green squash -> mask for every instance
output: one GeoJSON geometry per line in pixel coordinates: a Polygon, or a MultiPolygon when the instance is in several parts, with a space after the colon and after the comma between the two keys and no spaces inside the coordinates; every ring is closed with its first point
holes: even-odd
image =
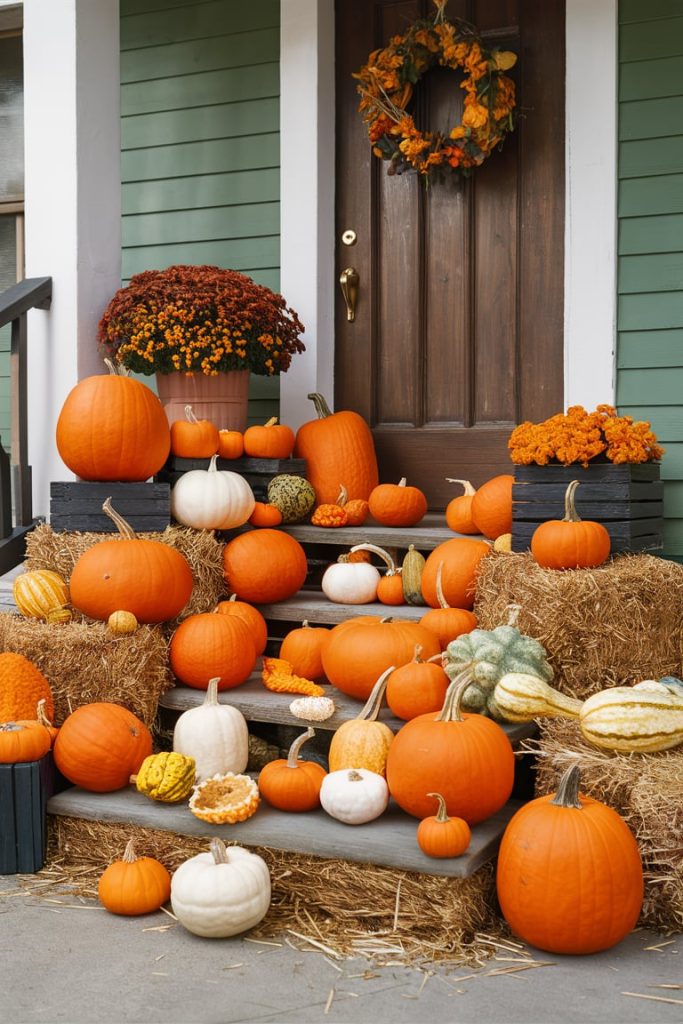
{"type": "Polygon", "coordinates": [[[282,515],[282,521],[286,524],[301,522],[306,518],[314,506],[316,501],[315,491],[310,483],[302,477],[286,474],[281,474],[270,479],[267,491],[268,502],[278,508],[282,515]]]}

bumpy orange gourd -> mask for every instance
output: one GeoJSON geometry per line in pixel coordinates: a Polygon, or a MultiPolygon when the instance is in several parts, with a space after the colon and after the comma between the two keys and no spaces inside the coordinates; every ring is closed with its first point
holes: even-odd
{"type": "Polygon", "coordinates": [[[102,509],[115,523],[120,535],[118,539],[100,541],[84,551],[74,566],[70,581],[71,600],[74,607],[93,618],[106,621],[113,612],[123,609],[130,611],[141,623],[157,623],[175,618],[189,601],[193,585],[192,572],[186,559],[179,551],[160,541],[138,538],[132,528],[111,506],[111,499],[106,499],[102,509]]]}
{"type": "Polygon", "coordinates": [[[297,592],[305,581],[308,569],[305,552],[297,540],[283,531],[267,528],[241,533],[228,542],[223,552],[224,572],[228,586],[241,600],[258,604],[273,603],[287,599],[297,592]]]}
{"type": "Polygon", "coordinates": [[[479,531],[491,540],[495,540],[500,535],[512,532],[512,488],[514,481],[514,476],[509,474],[502,474],[487,481],[478,488],[472,498],[471,511],[471,516],[479,531]]]}
{"type": "Polygon", "coordinates": [[[474,603],[476,575],[481,559],[492,552],[491,545],[484,541],[460,537],[446,541],[436,547],[427,557],[421,577],[421,590],[426,603],[433,608],[441,607],[436,588],[436,579],[440,564],[443,563],[442,574],[442,590],[444,601],[453,608],[471,609],[474,603]]]}
{"type": "Polygon", "coordinates": [[[334,733],[330,744],[328,760],[330,772],[346,769],[365,769],[384,776],[386,767],[387,755],[394,737],[392,730],[384,723],[377,721],[385,694],[388,680],[395,667],[390,666],[377,680],[364,706],[357,716],[341,724],[334,733]]]}
{"type": "Polygon", "coordinates": [[[311,627],[305,619],[301,627],[293,629],[284,637],[279,651],[280,658],[286,660],[291,664],[293,672],[308,679],[314,680],[324,676],[324,671],[322,663],[322,648],[329,636],[330,631],[323,627],[311,627]]]}
{"type": "Polygon", "coordinates": [[[256,657],[255,645],[251,630],[247,623],[239,616],[209,613],[189,615],[176,629],[171,639],[169,650],[170,665],[174,674],[180,681],[193,688],[206,690],[210,679],[219,678],[218,691],[234,688],[245,682],[254,668],[256,657]]]}
{"type": "Polygon", "coordinates": [[[144,481],[158,472],[166,461],[170,448],[170,434],[165,412],[157,396],[143,383],[118,372],[114,365],[108,362],[110,373],[91,376],[79,381],[67,396],[59,416],[56,429],[56,442],[60,456],[67,466],[82,479],[93,481],[144,481]]]}
{"type": "Polygon", "coordinates": [[[111,863],[104,871],[98,883],[98,895],[104,907],[112,913],[129,916],[135,916],[158,910],[170,897],[171,878],[167,869],[155,858],[136,856],[132,838],[127,845],[122,859],[111,863]]]}
{"type": "Polygon", "coordinates": [[[47,729],[39,721],[29,721],[7,722],[0,724],[0,763],[10,763],[29,762],[38,760],[49,751],[51,744],[51,737],[47,729]]]}
{"type": "Polygon", "coordinates": [[[186,420],[176,420],[170,424],[170,444],[173,455],[184,458],[209,458],[218,452],[220,441],[218,428],[207,419],[199,420],[193,412],[192,406],[186,405],[185,410],[186,420]]]}
{"type": "Polygon", "coordinates": [[[412,486],[408,486],[404,476],[397,484],[379,484],[371,493],[368,500],[370,513],[377,522],[390,527],[408,527],[416,525],[423,517],[427,510],[427,498],[419,488],[412,486]]]}
{"type": "Polygon", "coordinates": [[[258,776],[258,787],[262,797],[270,804],[278,809],[289,812],[304,812],[315,809],[320,803],[320,788],[327,773],[319,763],[299,759],[299,753],[304,743],[316,734],[310,726],[306,732],[297,737],[291,745],[286,759],[276,759],[265,765],[258,776]]]}
{"type": "Polygon", "coordinates": [[[428,856],[436,858],[447,858],[459,856],[468,848],[471,840],[471,829],[464,819],[457,817],[448,817],[445,800],[439,793],[430,793],[426,795],[438,800],[439,805],[437,814],[423,819],[418,826],[416,837],[421,850],[428,856]]]}
{"type": "Polygon", "coordinates": [[[439,660],[426,661],[422,659],[422,648],[417,644],[412,661],[394,670],[389,677],[386,691],[387,703],[395,716],[404,720],[410,720],[421,714],[438,711],[443,707],[445,695],[449,684],[449,680],[439,660]]]}
{"type": "Polygon", "coordinates": [[[22,654],[7,651],[0,653],[0,722],[35,719],[37,704],[41,699],[45,699],[45,710],[48,717],[52,719],[54,712],[53,698],[49,682],[37,666],[22,654]]]}
{"type": "Polygon", "coordinates": [[[251,526],[258,527],[276,527],[282,524],[282,514],[279,508],[272,504],[256,501],[253,512],[248,521],[251,526]]]}
{"type": "Polygon", "coordinates": [[[244,451],[247,456],[275,459],[289,458],[293,451],[295,440],[294,432],[288,425],[278,424],[278,417],[272,417],[263,425],[250,426],[244,433],[244,451]]]}
{"type": "Polygon", "coordinates": [[[611,541],[608,531],[602,524],[593,521],[581,520],[576,511],[574,497],[579,481],[572,481],[567,488],[565,496],[565,516],[563,520],[551,520],[541,524],[533,533],[531,541],[531,551],[535,561],[542,567],[561,570],[568,569],[597,567],[605,562],[609,556],[611,548],[611,541]]]}
{"type": "Polygon", "coordinates": [[[419,623],[435,633],[443,651],[452,640],[465,633],[471,632],[477,626],[477,619],[473,612],[465,609],[452,607],[446,602],[443,592],[442,582],[443,562],[438,564],[436,579],[436,593],[439,607],[431,609],[422,616],[419,623]]]}
{"type": "Polygon", "coordinates": [[[265,649],[267,641],[267,624],[261,612],[249,603],[237,600],[236,594],[232,594],[228,600],[219,602],[214,611],[219,614],[236,616],[246,622],[251,632],[257,656],[262,654],[265,649]]]}
{"type": "Polygon", "coordinates": [[[562,777],[556,794],[543,796],[526,803],[509,822],[500,845],[497,870],[497,891],[502,912],[512,931],[524,941],[545,951],[561,954],[589,954],[608,949],[623,939],[636,925],[643,902],[643,871],[637,842],[625,822],[613,809],[596,800],[579,793],[580,768],[574,764],[562,777]]]}
{"type": "Polygon", "coordinates": [[[67,584],[59,574],[52,570],[27,570],[16,577],[13,584],[13,596],[15,604],[23,616],[46,619],[50,612],[64,607],[69,601],[69,592],[67,584]]]}
{"type": "Polygon", "coordinates": [[[292,665],[282,658],[263,657],[262,680],[266,688],[275,692],[297,693],[307,696],[319,697],[324,695],[325,691],[311,680],[297,675],[293,671],[292,665]]]}
{"type": "Polygon", "coordinates": [[[433,806],[429,793],[438,792],[445,798],[448,815],[464,818],[470,826],[484,820],[504,806],[511,794],[514,778],[514,756],[511,744],[503,729],[489,718],[476,714],[460,714],[460,703],[465,690],[470,685],[471,677],[468,671],[455,679],[448,688],[442,710],[438,713],[424,714],[407,722],[398,732],[389,750],[387,762],[387,780],[391,794],[401,808],[415,817],[424,818],[430,814],[433,806]]]}
{"type": "Polygon", "coordinates": [[[55,763],[64,776],[74,784],[93,792],[109,792],[128,786],[130,775],[135,775],[145,758],[152,753],[152,737],[146,725],[125,707],[107,702],[96,702],[81,706],[68,716],[61,727],[54,746],[55,763]]]}
{"type": "Polygon", "coordinates": [[[307,478],[314,488],[318,503],[334,503],[339,491],[341,475],[350,499],[361,498],[367,500],[371,492],[378,482],[378,470],[373,438],[369,426],[361,416],[352,411],[331,412],[323,396],[318,393],[312,393],[307,396],[314,402],[318,418],[302,425],[297,432],[294,455],[306,460],[307,478]]]}
{"type": "Polygon", "coordinates": [[[240,458],[244,452],[244,438],[242,433],[236,430],[220,429],[219,434],[218,454],[219,458],[230,459],[230,460],[240,458]]]}
{"type": "Polygon", "coordinates": [[[346,510],[338,504],[332,504],[328,503],[316,506],[311,519],[311,524],[315,526],[330,528],[338,528],[348,525],[348,516],[346,510]]]}
{"type": "Polygon", "coordinates": [[[472,500],[475,494],[475,489],[468,480],[446,478],[447,482],[462,484],[464,488],[464,493],[450,500],[446,508],[445,515],[447,526],[456,533],[465,534],[478,534],[480,531],[472,517],[472,500]]]}

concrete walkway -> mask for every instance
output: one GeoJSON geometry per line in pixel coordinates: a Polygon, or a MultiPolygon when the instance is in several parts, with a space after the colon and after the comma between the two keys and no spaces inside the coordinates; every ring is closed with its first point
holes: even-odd
{"type": "MultiPolygon", "coordinates": [[[[136,919],[112,916],[94,903],[69,903],[68,898],[55,893],[55,903],[30,897],[16,888],[14,877],[0,878],[0,1021],[4,1024],[119,1022],[183,1024],[235,1024],[239,1022],[357,1022],[363,1024],[513,1022],[524,1024],[618,1024],[679,1024],[683,1019],[683,936],[665,938],[639,930],[610,952],[586,958],[557,957],[530,950],[534,962],[547,964],[511,974],[490,974],[519,965],[506,959],[491,960],[480,970],[423,965],[413,969],[395,965],[376,967],[364,960],[333,960],[319,952],[303,952],[287,944],[291,937],[283,936],[280,945],[243,939],[204,940],[191,935],[162,912],[136,919]],[[629,992],[673,1001],[669,1003],[623,995],[629,992]]],[[[498,957],[516,956],[499,950],[498,957]]]]}

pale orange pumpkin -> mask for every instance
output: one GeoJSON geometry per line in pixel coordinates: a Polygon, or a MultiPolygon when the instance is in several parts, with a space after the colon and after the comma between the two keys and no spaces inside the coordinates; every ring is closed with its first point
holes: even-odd
{"type": "Polygon", "coordinates": [[[357,716],[343,723],[334,733],[330,744],[328,760],[330,772],[346,769],[365,769],[384,776],[388,751],[394,738],[392,730],[384,723],[377,721],[384,697],[389,677],[394,670],[394,666],[390,666],[378,679],[372,689],[366,703],[357,716]]]}

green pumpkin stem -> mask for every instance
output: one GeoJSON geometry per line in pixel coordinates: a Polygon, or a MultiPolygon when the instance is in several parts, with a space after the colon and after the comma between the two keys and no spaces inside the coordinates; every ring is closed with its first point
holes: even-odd
{"type": "Polygon", "coordinates": [[[381,675],[375,684],[361,712],[356,716],[355,720],[371,721],[376,721],[381,708],[389,677],[396,667],[392,665],[381,675]]]}
{"type": "Polygon", "coordinates": [[[435,820],[440,823],[445,823],[450,820],[447,813],[446,802],[444,798],[440,793],[431,792],[426,795],[437,799],[439,803],[438,811],[435,816],[435,820]]]}
{"type": "Polygon", "coordinates": [[[309,393],[307,396],[308,399],[313,401],[318,418],[323,419],[331,416],[332,413],[323,395],[319,393],[309,393]]]}
{"type": "Polygon", "coordinates": [[[580,483],[578,480],[573,480],[568,486],[565,495],[565,514],[562,522],[582,522],[576,511],[574,495],[580,483]]]}
{"type": "Polygon", "coordinates": [[[298,768],[297,763],[300,751],[305,742],[315,735],[315,730],[309,726],[306,731],[297,737],[290,746],[287,759],[287,768],[298,768]]]}
{"type": "Polygon", "coordinates": [[[113,521],[117,528],[121,537],[127,540],[136,540],[136,534],[132,527],[127,522],[111,505],[112,498],[108,497],[104,502],[102,506],[102,511],[113,521]]]}
{"type": "Polygon", "coordinates": [[[226,847],[222,840],[218,836],[211,839],[209,846],[210,851],[214,859],[215,864],[225,864],[229,863],[229,860],[226,847]]]}
{"type": "Polygon", "coordinates": [[[472,679],[471,671],[472,663],[469,663],[452,681],[448,687],[442,709],[434,721],[462,721],[460,713],[462,700],[465,692],[471,683],[472,679]]]}
{"type": "Polygon", "coordinates": [[[137,856],[135,850],[134,844],[134,840],[130,839],[127,844],[122,859],[123,862],[128,864],[133,863],[137,860],[137,856]]]}
{"type": "Polygon", "coordinates": [[[582,805],[579,798],[580,776],[580,769],[578,764],[574,764],[564,772],[559,783],[557,791],[550,803],[554,805],[567,808],[582,809],[582,805]]]}

